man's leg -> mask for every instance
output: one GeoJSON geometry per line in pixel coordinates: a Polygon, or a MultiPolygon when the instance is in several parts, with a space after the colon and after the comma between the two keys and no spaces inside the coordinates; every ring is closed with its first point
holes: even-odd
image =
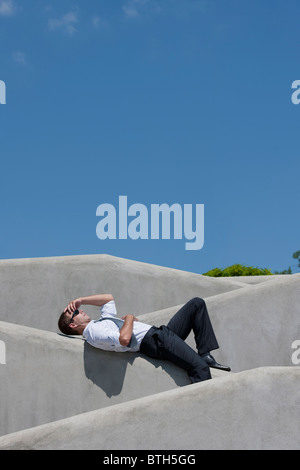
{"type": "Polygon", "coordinates": [[[173,317],[166,326],[182,339],[185,340],[192,330],[195,336],[195,340],[198,352],[201,356],[203,354],[219,348],[219,346],[210,320],[205,302],[202,298],[195,297],[185,304],[173,317]]]}
{"type": "Polygon", "coordinates": [[[198,353],[206,363],[210,367],[226,371],[230,371],[231,370],[229,366],[218,364],[211,354],[210,351],[220,348],[219,346],[210,320],[205,302],[202,298],[195,297],[185,304],[174,316],[166,326],[182,339],[185,340],[191,331],[193,330],[198,353]]]}
{"type": "Polygon", "coordinates": [[[160,328],[152,327],[146,335],[141,344],[140,351],[150,357],[158,359],[165,359],[170,361],[179,367],[187,371],[191,381],[193,383],[211,379],[211,376],[209,368],[206,362],[189,346],[178,336],[166,326],[161,326],[160,328]]]}

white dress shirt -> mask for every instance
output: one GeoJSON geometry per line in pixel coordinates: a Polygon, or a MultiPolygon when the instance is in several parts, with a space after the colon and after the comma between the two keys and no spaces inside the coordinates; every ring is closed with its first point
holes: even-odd
{"type": "MultiPolygon", "coordinates": [[[[139,351],[141,343],[146,333],[152,327],[149,325],[138,321],[134,321],[133,326],[133,333],[137,340],[137,346],[130,348],[126,346],[122,346],[119,341],[120,331],[117,325],[112,321],[103,321],[91,320],[84,330],[83,332],[83,336],[86,341],[94,347],[108,351],[123,352],[129,351],[134,352],[139,351]]],[[[114,301],[111,301],[100,307],[101,315],[100,319],[116,317],[117,313],[116,307],[114,301]]]]}

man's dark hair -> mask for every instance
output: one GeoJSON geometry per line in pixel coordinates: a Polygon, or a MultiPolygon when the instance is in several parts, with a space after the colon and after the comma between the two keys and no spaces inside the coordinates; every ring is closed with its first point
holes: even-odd
{"type": "Polygon", "coordinates": [[[59,318],[58,322],[58,326],[61,332],[67,335],[78,335],[79,333],[77,332],[69,326],[69,318],[64,311],[62,313],[59,318]]]}

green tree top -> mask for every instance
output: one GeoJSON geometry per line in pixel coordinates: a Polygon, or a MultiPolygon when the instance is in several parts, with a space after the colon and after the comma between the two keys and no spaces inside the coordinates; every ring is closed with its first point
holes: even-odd
{"type": "Polygon", "coordinates": [[[293,258],[298,260],[298,267],[300,267],[300,250],[298,251],[293,254],[293,258]]]}
{"type": "MultiPolygon", "coordinates": [[[[265,268],[262,269],[257,267],[247,266],[240,264],[235,264],[224,269],[217,267],[203,274],[207,276],[216,277],[222,277],[245,276],[254,276],[263,275],[284,274],[292,274],[292,270],[291,267],[285,270],[278,272],[272,273],[269,269],[265,268]]],[[[300,250],[293,253],[293,258],[298,260],[298,266],[300,269],[300,250]]]]}
{"type": "Polygon", "coordinates": [[[269,275],[273,274],[268,268],[261,269],[257,267],[246,266],[241,264],[235,264],[224,269],[215,268],[205,273],[203,275],[214,277],[225,277],[242,276],[246,276],[269,275]]]}

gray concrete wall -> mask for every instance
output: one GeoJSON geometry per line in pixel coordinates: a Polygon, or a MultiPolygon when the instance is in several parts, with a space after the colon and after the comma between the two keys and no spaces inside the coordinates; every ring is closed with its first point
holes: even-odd
{"type": "Polygon", "coordinates": [[[279,275],[267,275],[247,276],[236,276],[232,277],[228,276],[229,277],[224,277],[222,278],[228,281],[238,281],[242,283],[251,284],[249,285],[257,284],[268,281],[269,280],[274,280],[274,278],[284,280],[285,280],[293,275],[285,275],[287,274],[282,275],[278,274],[279,275]]]}
{"type": "MultiPolygon", "coordinates": [[[[299,420],[296,404],[299,399],[299,368],[291,365],[292,343],[300,338],[300,275],[270,277],[253,283],[246,280],[214,279],[203,276],[102,255],[89,256],[0,261],[1,320],[0,325],[0,339],[6,347],[6,363],[0,365],[0,448],[60,448],[64,430],[83,448],[110,448],[113,438],[116,448],[165,449],[188,448],[193,449],[211,448],[211,436],[216,435],[215,446],[221,448],[293,448],[299,440],[299,420]],[[142,355],[109,353],[91,348],[80,338],[67,337],[57,334],[57,319],[62,307],[74,297],[110,291],[115,297],[119,315],[131,312],[147,323],[158,325],[165,324],[186,301],[195,296],[204,298],[221,348],[213,353],[217,360],[230,365],[235,373],[229,374],[212,370],[213,380],[203,384],[191,385],[185,372],[167,362],[152,361],[142,355]],[[113,425],[120,422],[120,431],[113,425]],[[92,437],[93,432],[102,439],[92,437]]],[[[88,312],[95,318],[99,315],[98,309],[91,307],[88,312]]],[[[186,341],[194,348],[193,334],[186,341]]]]}
{"type": "MultiPolygon", "coordinates": [[[[151,394],[191,384],[185,371],[166,361],[155,361],[141,354],[105,352],[91,347],[79,337],[65,337],[58,334],[4,322],[0,322],[0,340],[6,343],[6,364],[0,366],[0,435],[32,427],[88,411],[124,402],[151,394]]],[[[212,377],[218,377],[221,373],[215,370],[212,377]]]]}
{"type": "Polygon", "coordinates": [[[299,414],[300,392],[300,367],[293,368],[262,368],[230,375],[210,381],[192,385],[91,412],[0,438],[0,449],[22,449],[51,450],[55,449],[112,450],[116,449],[143,450],[208,450],[212,449],[223,450],[300,450],[300,425],[299,414]]]}
{"type": "MultiPolygon", "coordinates": [[[[292,346],[293,341],[300,339],[300,273],[290,276],[277,278],[245,288],[205,298],[206,303],[219,344],[221,348],[213,354],[220,362],[229,363],[235,372],[262,366],[291,366],[292,346]]],[[[179,305],[140,316],[141,321],[157,324],[166,324],[180,306],[179,305]]],[[[192,346],[194,345],[193,334],[186,341],[192,346]]]]}
{"type": "Polygon", "coordinates": [[[57,318],[69,301],[75,298],[100,293],[110,293],[114,295],[122,315],[131,313],[137,316],[173,305],[185,302],[196,295],[201,297],[208,296],[240,288],[244,285],[236,280],[220,280],[182,271],[114,257],[107,255],[85,255],[61,257],[6,260],[0,260],[0,282],[1,320],[24,325],[50,331],[57,331],[57,318]]]}

